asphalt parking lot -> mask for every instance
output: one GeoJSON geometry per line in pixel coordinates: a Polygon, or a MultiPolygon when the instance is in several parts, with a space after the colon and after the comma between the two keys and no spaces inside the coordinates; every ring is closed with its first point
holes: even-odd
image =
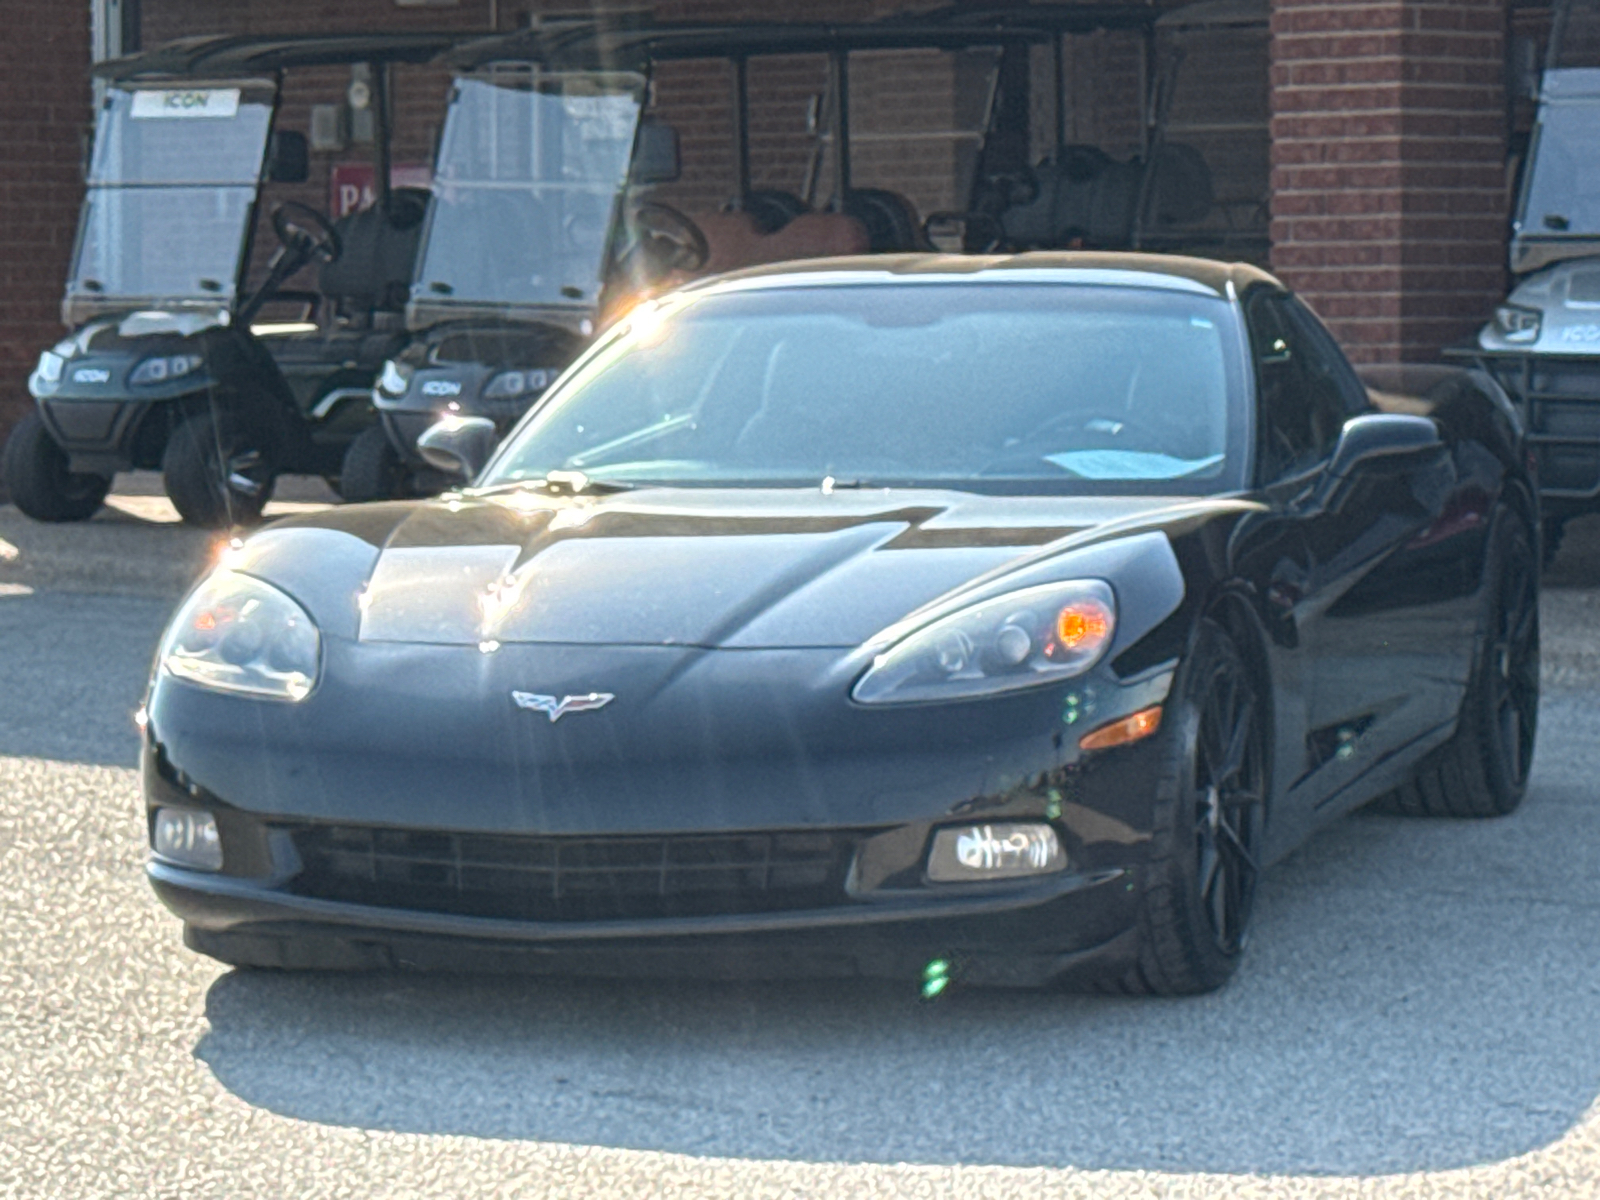
{"type": "Polygon", "coordinates": [[[190,953],[146,886],[132,719],[160,627],[173,601],[214,550],[206,536],[176,526],[148,480],[135,480],[102,516],[83,527],[48,529],[0,508],[0,1193],[9,1196],[1056,1196],[1483,1196],[1600,1194],[1600,570],[1600,520],[1576,526],[1549,578],[1545,602],[1546,696],[1531,795],[1517,816],[1493,823],[1424,822],[1362,814],[1326,831],[1268,875],[1248,963],[1230,987],[1200,1000],[1156,1001],[959,990],[920,1004],[909,985],[608,983],[232,972],[190,953]]]}

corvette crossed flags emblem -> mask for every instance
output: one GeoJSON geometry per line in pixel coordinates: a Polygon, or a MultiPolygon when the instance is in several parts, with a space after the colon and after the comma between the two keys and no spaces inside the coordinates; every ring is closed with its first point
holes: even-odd
{"type": "Polygon", "coordinates": [[[586,695],[568,696],[558,699],[554,696],[513,691],[512,697],[518,708],[546,714],[552,724],[568,713],[578,713],[599,710],[614,701],[614,695],[605,693],[590,693],[586,695]]]}

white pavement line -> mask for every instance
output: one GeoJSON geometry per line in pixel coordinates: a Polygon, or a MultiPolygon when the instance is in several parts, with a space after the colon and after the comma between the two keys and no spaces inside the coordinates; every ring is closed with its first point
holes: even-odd
{"type": "Polygon", "coordinates": [[[17,547],[0,537],[0,562],[12,562],[16,560],[20,557],[20,552],[17,547]]]}
{"type": "Polygon", "coordinates": [[[25,597],[34,595],[34,589],[26,585],[13,583],[0,583],[0,598],[13,597],[25,597]]]}

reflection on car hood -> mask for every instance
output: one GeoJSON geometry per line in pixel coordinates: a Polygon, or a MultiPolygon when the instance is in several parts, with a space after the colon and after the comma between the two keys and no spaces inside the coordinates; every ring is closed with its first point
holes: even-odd
{"type": "MultiPolygon", "coordinates": [[[[886,627],[972,581],[1106,538],[1170,526],[1239,502],[1149,498],[995,498],[939,490],[852,493],[649,490],[599,497],[553,497],[529,490],[403,505],[363,506],[296,520],[261,534],[257,573],[282,578],[272,566],[306,558],[315,538],[333,554],[340,545],[370,544],[356,630],[361,641],[454,644],[678,645],[738,649],[858,646],[886,627]]],[[[297,564],[294,571],[313,589],[312,571],[297,564]]]]}

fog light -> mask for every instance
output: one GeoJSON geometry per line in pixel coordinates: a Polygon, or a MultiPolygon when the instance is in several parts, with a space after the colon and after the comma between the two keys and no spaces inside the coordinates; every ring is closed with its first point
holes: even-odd
{"type": "Polygon", "coordinates": [[[219,871],[223,861],[218,829],[212,813],[170,808],[161,808],[156,811],[152,835],[152,849],[157,856],[175,864],[202,870],[219,871]]]}
{"type": "Polygon", "coordinates": [[[990,824],[942,829],[936,833],[928,863],[928,878],[935,882],[957,882],[1024,877],[1059,872],[1067,866],[1066,857],[1052,826],[1042,824],[990,824]]]}

